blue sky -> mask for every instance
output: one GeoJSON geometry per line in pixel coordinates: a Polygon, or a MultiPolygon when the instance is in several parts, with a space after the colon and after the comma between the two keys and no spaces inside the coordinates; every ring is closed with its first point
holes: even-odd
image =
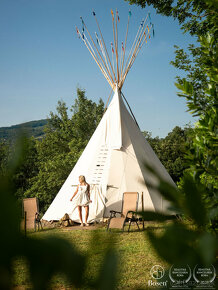
{"type": "MultiPolygon", "coordinates": [[[[113,39],[110,9],[118,9],[120,17],[119,30],[119,39],[124,41],[129,5],[123,0],[82,0],[78,1],[68,0],[0,0],[0,126],[8,126],[28,121],[46,118],[50,111],[55,111],[58,100],[63,100],[71,107],[76,96],[76,90],[78,86],[86,90],[87,97],[97,102],[100,97],[106,102],[111,90],[107,82],[82,42],[78,38],[75,31],[75,25],[81,26],[80,17],[82,15],[91,32],[98,31],[91,13],[94,8],[99,21],[106,43],[110,50],[110,43],[113,39]]],[[[174,57],[174,43],[184,48],[193,41],[192,37],[182,34],[177,22],[170,18],[158,16],[152,8],[142,9],[136,6],[131,6],[132,14],[129,33],[129,46],[136,33],[142,18],[150,11],[155,28],[155,37],[140,52],[127,78],[123,88],[123,92],[131,107],[142,130],[151,131],[153,136],[164,136],[177,125],[183,126],[193,120],[190,114],[186,112],[185,101],[176,95],[177,89],[174,84],[176,76],[179,72],[169,63],[174,57]]]]}

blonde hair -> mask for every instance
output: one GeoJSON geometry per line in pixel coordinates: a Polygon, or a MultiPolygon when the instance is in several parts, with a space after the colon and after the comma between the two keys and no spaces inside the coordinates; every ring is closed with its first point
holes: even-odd
{"type": "Polygon", "coordinates": [[[86,182],[85,176],[81,175],[80,174],[79,178],[82,182],[86,182]]]}

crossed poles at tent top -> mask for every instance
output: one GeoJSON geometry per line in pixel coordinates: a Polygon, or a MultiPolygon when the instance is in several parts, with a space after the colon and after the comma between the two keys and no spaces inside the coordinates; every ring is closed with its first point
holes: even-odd
{"type": "Polygon", "coordinates": [[[127,26],[125,40],[121,42],[120,52],[121,52],[119,57],[118,32],[118,24],[120,20],[117,8],[115,14],[111,8],[113,32],[113,40],[111,43],[111,51],[112,57],[110,58],[95,12],[92,12],[96,22],[100,36],[95,31],[95,42],[91,35],[82,17],[81,16],[82,28],[80,32],[76,26],[76,29],[78,36],[84,43],[103,74],[107,80],[113,90],[115,90],[116,84],[119,89],[122,88],[124,81],[138,54],[143,45],[151,38],[151,31],[154,37],[154,26],[151,21],[150,13],[141,21],[137,32],[129,53],[126,53],[126,49],[128,33],[130,19],[131,17],[131,11],[129,10],[127,26]]]}

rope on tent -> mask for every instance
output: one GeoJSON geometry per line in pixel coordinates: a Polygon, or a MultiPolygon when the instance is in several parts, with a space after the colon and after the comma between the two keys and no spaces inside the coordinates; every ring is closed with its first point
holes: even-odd
{"type": "Polygon", "coordinates": [[[121,94],[125,101],[130,111],[135,122],[139,129],[140,129],[140,128],[133,113],[129,104],[127,100],[121,90],[121,94]]]}
{"type": "Polygon", "coordinates": [[[103,114],[106,112],[109,101],[111,97],[111,95],[113,91],[113,89],[112,89],[109,96],[106,104],[104,110],[103,114]]]}

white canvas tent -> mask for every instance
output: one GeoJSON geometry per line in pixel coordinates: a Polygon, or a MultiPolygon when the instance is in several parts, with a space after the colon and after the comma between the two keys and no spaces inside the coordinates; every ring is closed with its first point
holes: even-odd
{"type": "Polygon", "coordinates": [[[139,203],[139,208],[142,208],[142,194],[143,192],[144,208],[155,211],[166,211],[169,205],[155,189],[151,188],[148,184],[157,182],[144,165],[145,163],[154,168],[162,178],[172,184],[175,184],[159,160],[141,132],[134,119],[125,106],[121,93],[121,89],[126,73],[120,70],[116,77],[113,80],[112,87],[114,91],[114,95],[112,100],[97,128],[78,161],[57,195],[46,212],[42,219],[47,220],[58,220],[68,213],[71,219],[75,221],[79,221],[78,212],[70,200],[75,190],[78,183],[78,177],[83,174],[91,187],[91,201],[88,222],[98,221],[105,217],[108,217],[111,209],[120,211],[121,209],[123,192],[137,192],[140,194],[139,203]],[[118,75],[120,75],[120,81],[118,75]]]}

